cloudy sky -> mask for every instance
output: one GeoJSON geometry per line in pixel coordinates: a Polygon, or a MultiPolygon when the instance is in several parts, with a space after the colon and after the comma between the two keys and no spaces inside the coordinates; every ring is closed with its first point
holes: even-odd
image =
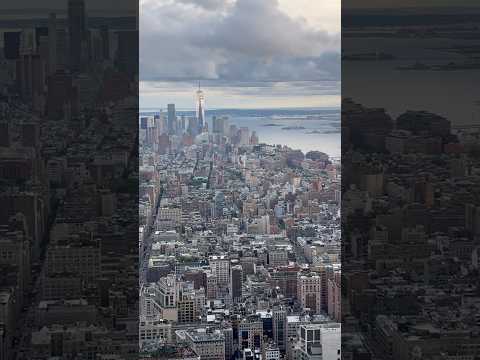
{"type": "Polygon", "coordinates": [[[140,107],[163,107],[172,102],[179,108],[192,108],[194,104],[194,93],[199,80],[204,88],[208,108],[326,107],[340,106],[340,0],[140,0],[140,107]]]}

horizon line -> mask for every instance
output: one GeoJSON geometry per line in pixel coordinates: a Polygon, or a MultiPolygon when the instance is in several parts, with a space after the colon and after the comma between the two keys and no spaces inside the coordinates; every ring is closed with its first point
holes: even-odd
{"type": "MultiPolygon", "coordinates": [[[[221,107],[206,109],[206,112],[210,111],[227,110],[300,110],[304,109],[315,110],[340,110],[341,106],[296,106],[292,107],[244,107],[240,108],[230,107],[221,107]]],[[[150,107],[152,106],[144,107],[140,106],[138,111],[147,110],[154,110],[158,111],[166,109],[166,106],[162,107],[150,107]]],[[[196,111],[195,108],[176,108],[176,111],[196,111]]]]}

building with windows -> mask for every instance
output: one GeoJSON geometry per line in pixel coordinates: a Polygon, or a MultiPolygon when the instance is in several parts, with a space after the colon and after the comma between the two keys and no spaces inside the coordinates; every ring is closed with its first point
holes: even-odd
{"type": "Polygon", "coordinates": [[[308,273],[299,273],[297,280],[297,297],[301,305],[305,309],[311,309],[309,310],[316,314],[321,314],[321,285],[322,287],[321,277],[318,273],[310,272],[308,273]]]}

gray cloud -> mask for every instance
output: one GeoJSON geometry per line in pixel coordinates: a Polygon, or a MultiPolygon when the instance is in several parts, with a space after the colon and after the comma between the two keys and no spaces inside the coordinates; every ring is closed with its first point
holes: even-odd
{"type": "Polygon", "coordinates": [[[212,79],[223,82],[263,82],[267,83],[310,80],[340,80],[340,36],[308,27],[305,22],[291,18],[280,10],[276,0],[202,0],[154,1],[146,0],[141,3],[140,32],[140,79],[146,81],[186,81],[198,79],[212,79]]]}
{"type": "Polygon", "coordinates": [[[180,3],[192,5],[192,6],[204,8],[206,10],[216,10],[223,9],[227,4],[228,3],[224,0],[176,0],[180,3]]]}

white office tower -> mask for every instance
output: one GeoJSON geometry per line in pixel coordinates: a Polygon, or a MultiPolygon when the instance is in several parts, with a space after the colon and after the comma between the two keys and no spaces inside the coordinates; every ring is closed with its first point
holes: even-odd
{"type": "Polygon", "coordinates": [[[226,256],[223,255],[219,256],[213,255],[215,256],[210,256],[209,261],[212,272],[215,276],[217,281],[217,286],[224,286],[229,284],[230,280],[230,259],[226,256]]]}
{"type": "Polygon", "coordinates": [[[251,144],[250,143],[250,133],[248,127],[241,127],[240,130],[240,145],[242,146],[251,144]]]}
{"type": "Polygon", "coordinates": [[[174,322],[178,322],[177,295],[177,284],[176,280],[175,275],[170,275],[161,278],[158,282],[158,293],[159,305],[161,309],[161,313],[162,319],[174,322]]]}
{"type": "Polygon", "coordinates": [[[293,358],[301,360],[341,360],[341,325],[338,323],[324,323],[322,324],[305,324],[300,326],[298,337],[299,339],[294,346],[293,353],[293,358]]]}
{"type": "Polygon", "coordinates": [[[225,360],[225,336],[221,330],[215,329],[207,328],[205,329],[197,329],[184,331],[185,340],[200,358],[200,359],[211,360],[225,360]]]}
{"type": "Polygon", "coordinates": [[[265,351],[265,360],[279,360],[281,359],[281,355],[280,351],[277,347],[271,346],[269,346],[265,351]]]}

